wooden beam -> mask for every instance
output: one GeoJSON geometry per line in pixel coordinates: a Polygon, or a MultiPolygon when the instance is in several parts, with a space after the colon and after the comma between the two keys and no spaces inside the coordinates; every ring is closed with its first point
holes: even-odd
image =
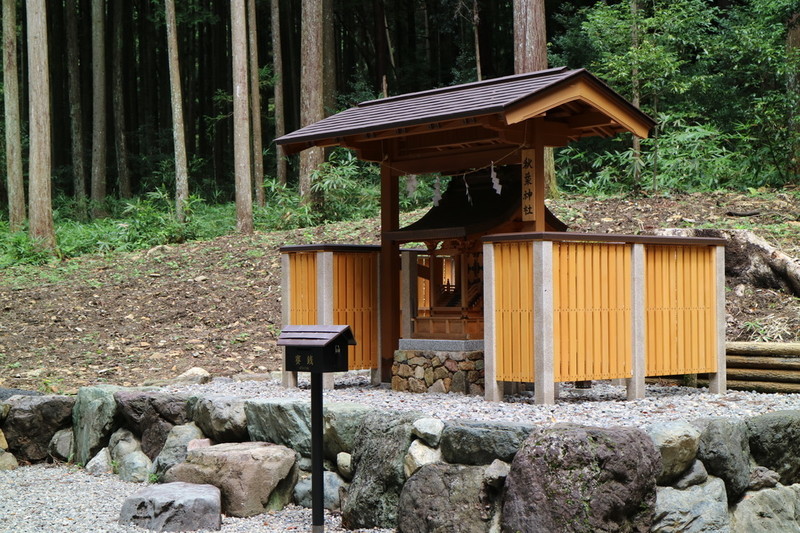
{"type": "Polygon", "coordinates": [[[392,159],[392,167],[407,173],[417,174],[428,172],[453,172],[487,166],[492,160],[497,164],[519,164],[519,146],[497,145],[477,148],[472,148],[461,150],[455,150],[441,154],[422,156],[412,154],[396,159],[392,159]]]}
{"type": "Polygon", "coordinates": [[[399,286],[400,264],[399,244],[384,236],[386,232],[399,230],[399,180],[391,162],[384,162],[381,167],[381,225],[382,237],[381,241],[380,294],[380,342],[381,380],[390,383],[394,352],[398,347],[400,335],[400,301],[399,286]]]}
{"type": "Polygon", "coordinates": [[[610,94],[608,90],[595,83],[585,79],[581,79],[545,94],[538,94],[518,104],[507,111],[505,115],[507,125],[515,124],[541,115],[549,110],[577,100],[582,102],[614,120],[628,130],[640,137],[647,138],[649,131],[649,123],[634,114],[626,103],[610,94]]]}

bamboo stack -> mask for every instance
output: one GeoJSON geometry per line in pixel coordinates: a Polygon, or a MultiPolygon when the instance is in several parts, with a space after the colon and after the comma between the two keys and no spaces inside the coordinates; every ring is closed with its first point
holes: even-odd
{"type": "Polygon", "coordinates": [[[800,343],[740,342],[727,342],[726,346],[727,362],[727,385],[729,389],[771,393],[800,393],[800,343]]]}

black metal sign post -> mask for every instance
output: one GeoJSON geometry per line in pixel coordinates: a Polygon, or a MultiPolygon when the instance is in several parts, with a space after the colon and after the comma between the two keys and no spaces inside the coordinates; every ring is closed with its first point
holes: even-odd
{"type": "Polygon", "coordinates": [[[311,448],[312,476],[312,533],[324,533],[324,479],[323,456],[323,374],[329,372],[340,372],[349,370],[348,345],[356,345],[350,326],[287,326],[280,334],[277,345],[286,347],[285,351],[284,370],[310,372],[311,378],[311,448]]]}
{"type": "Polygon", "coordinates": [[[312,533],[324,533],[324,480],[323,457],[323,377],[323,373],[311,373],[311,451],[312,473],[312,533]]]}

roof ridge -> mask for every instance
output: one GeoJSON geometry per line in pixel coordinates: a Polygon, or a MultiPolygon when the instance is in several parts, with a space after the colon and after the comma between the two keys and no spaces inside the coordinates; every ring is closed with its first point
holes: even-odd
{"type": "Polygon", "coordinates": [[[512,75],[473,82],[425,90],[412,93],[407,93],[389,97],[370,100],[359,103],[356,107],[364,107],[394,101],[398,101],[418,97],[422,95],[426,95],[444,93],[470,88],[485,86],[507,82],[513,79],[526,79],[539,77],[552,74],[559,72],[566,72],[572,70],[584,70],[582,69],[570,69],[565,66],[512,75]]]}

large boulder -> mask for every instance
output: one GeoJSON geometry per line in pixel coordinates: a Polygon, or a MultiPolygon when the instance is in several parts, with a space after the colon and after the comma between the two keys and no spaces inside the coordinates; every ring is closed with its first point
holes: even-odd
{"type": "Polygon", "coordinates": [[[658,485],[670,485],[692,466],[695,460],[699,446],[700,432],[697,428],[687,422],[680,421],[654,424],[647,428],[646,431],[653,441],[661,456],[662,462],[662,470],[657,480],[658,485]]]}
{"type": "Polygon", "coordinates": [[[174,426],[171,430],[161,451],[153,463],[153,471],[159,479],[168,470],[175,465],[185,461],[188,451],[189,442],[196,439],[203,439],[205,436],[195,423],[191,423],[174,426]]]}
{"type": "Polygon", "coordinates": [[[447,422],[444,427],[439,444],[445,461],[452,463],[474,465],[487,465],[498,459],[509,463],[534,427],[528,425],[500,422],[447,422]]]}
{"type": "Polygon", "coordinates": [[[565,424],[535,430],[515,456],[507,479],[503,508],[503,531],[540,533],[547,532],[647,531],[652,523],[656,500],[656,477],[661,471],[660,457],[651,440],[643,431],[631,428],[603,428],[585,427],[565,424]]]}
{"type": "Polygon", "coordinates": [[[120,513],[119,524],[125,526],[132,525],[156,531],[180,531],[217,530],[221,529],[221,498],[220,491],[216,486],[176,482],[168,484],[145,487],[125,499],[120,513]]]}
{"type": "Polygon", "coordinates": [[[349,529],[381,527],[388,528],[396,527],[399,496],[405,481],[404,468],[404,460],[412,440],[413,423],[421,416],[415,413],[383,411],[368,414],[356,435],[355,444],[352,456],[354,476],[342,505],[342,525],[349,529]]]}
{"type": "Polygon", "coordinates": [[[122,390],[114,394],[121,415],[129,428],[141,439],[142,451],[152,460],[159,454],[173,426],[186,423],[188,419],[188,405],[186,396],[149,391],[122,390]]]}
{"type": "Polygon", "coordinates": [[[423,418],[416,421],[413,426],[413,434],[421,439],[429,446],[438,448],[445,425],[443,421],[437,418],[423,418]]]}
{"type": "Polygon", "coordinates": [[[114,473],[114,468],[110,452],[108,447],[104,447],[92,458],[86,464],[85,468],[88,473],[95,476],[109,475],[114,473]]]}
{"type": "Polygon", "coordinates": [[[793,410],[770,413],[751,418],[746,421],[749,438],[750,453],[757,463],[778,473],[782,484],[789,485],[800,482],[800,410],[793,410]]]}
{"type": "Polygon", "coordinates": [[[192,410],[192,418],[205,435],[217,442],[239,442],[248,440],[247,418],[245,412],[245,401],[239,398],[227,396],[208,396],[195,399],[192,410]]]}
{"type": "Polygon", "coordinates": [[[292,473],[295,462],[295,452],[283,446],[261,442],[249,442],[247,443],[228,443],[194,449],[188,452],[186,462],[178,464],[167,471],[164,477],[165,482],[183,481],[188,483],[209,484],[216,486],[221,490],[223,512],[232,516],[247,517],[263,513],[268,509],[272,492],[276,489],[281,481],[292,473]]]}
{"type": "Polygon", "coordinates": [[[442,452],[437,448],[432,448],[427,445],[420,439],[415,439],[411,444],[407,453],[404,459],[404,472],[407,478],[411,476],[418,470],[425,465],[440,462],[442,461],[442,452]]]}
{"type": "Polygon", "coordinates": [[[121,428],[110,437],[108,449],[116,472],[122,480],[136,483],[140,483],[148,480],[152,465],[150,458],[142,452],[141,444],[132,432],[125,428],[121,428]]]}
{"type": "Polygon", "coordinates": [[[252,399],[245,401],[244,406],[249,432],[252,438],[256,440],[274,443],[289,447],[304,457],[311,457],[310,403],[306,401],[287,399],[252,399]]]}
{"type": "Polygon", "coordinates": [[[694,423],[701,429],[700,443],[697,456],[703,463],[709,474],[720,478],[724,481],[729,504],[736,502],[747,489],[750,482],[750,449],[747,436],[747,427],[743,421],[723,418],[702,419],[694,423]]]}
{"type": "Polygon", "coordinates": [[[747,493],[743,499],[731,510],[731,533],[800,533],[800,485],[795,484],[791,486],[784,486],[747,493]]]}
{"type": "Polygon", "coordinates": [[[90,459],[96,455],[99,450],[106,446],[111,435],[121,424],[116,401],[113,394],[123,388],[104,384],[104,386],[81,387],[78,392],[76,401],[72,411],[72,420],[74,432],[75,456],[75,462],[81,465],[86,465],[90,459]]]}
{"type": "Polygon", "coordinates": [[[399,501],[398,533],[452,532],[457,533],[486,533],[492,530],[493,522],[499,506],[498,491],[484,483],[484,475],[485,467],[441,464],[429,464],[419,469],[404,485],[399,501]]]}
{"type": "Polygon", "coordinates": [[[75,397],[51,395],[43,396],[20,395],[9,398],[6,402],[10,407],[4,423],[3,430],[8,446],[8,450],[14,454],[18,460],[26,462],[39,462],[48,459],[48,448],[51,440],[57,432],[70,426],[72,417],[72,409],[75,402],[75,397]]]}
{"type": "Polygon", "coordinates": [[[728,513],[727,499],[724,482],[720,478],[711,477],[704,483],[691,486],[684,490],[680,490],[670,487],[658,487],[655,512],[655,520],[651,530],[654,533],[728,533],[730,529],[730,521],[728,513]]]}

